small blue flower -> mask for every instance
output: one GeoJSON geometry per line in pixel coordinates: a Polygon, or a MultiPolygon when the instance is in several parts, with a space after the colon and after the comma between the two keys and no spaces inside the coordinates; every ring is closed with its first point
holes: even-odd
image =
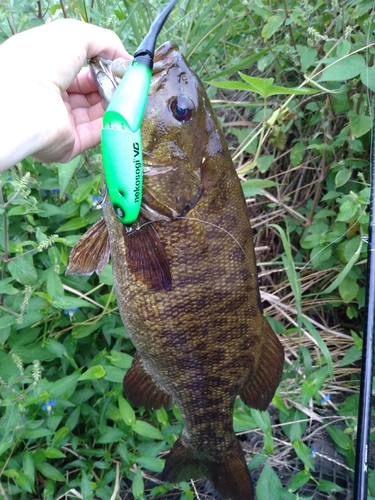
{"type": "Polygon", "coordinates": [[[60,190],[58,189],[53,189],[50,191],[54,194],[59,194],[60,190]]]}
{"type": "Polygon", "coordinates": [[[64,314],[66,314],[67,316],[67,314],[71,315],[78,310],[78,307],[75,307],[71,309],[64,310],[64,314]]]}
{"type": "Polygon", "coordinates": [[[92,199],[92,203],[93,207],[98,209],[102,207],[100,206],[103,200],[103,197],[99,195],[100,196],[93,196],[92,199]]]}
{"type": "Polygon", "coordinates": [[[328,404],[329,399],[330,401],[330,394],[327,394],[321,401],[321,406],[327,406],[328,404]]]}
{"type": "Polygon", "coordinates": [[[49,400],[42,406],[42,410],[45,411],[47,411],[48,415],[51,415],[53,413],[52,408],[52,407],[56,405],[55,401],[53,400],[49,400]]]}
{"type": "Polygon", "coordinates": [[[312,452],[311,450],[310,456],[311,458],[315,458],[317,454],[317,451],[316,446],[314,446],[312,452]]]}

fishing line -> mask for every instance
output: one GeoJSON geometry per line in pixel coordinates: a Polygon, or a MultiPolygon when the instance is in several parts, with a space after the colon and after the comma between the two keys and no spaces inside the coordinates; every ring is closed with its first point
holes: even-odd
{"type": "MultiPolygon", "coordinates": [[[[206,224],[216,228],[222,231],[233,239],[234,241],[239,247],[245,256],[245,257],[251,264],[251,261],[242,245],[240,243],[233,234],[232,235],[229,231],[222,227],[218,225],[208,221],[203,220],[198,218],[186,217],[179,216],[174,220],[181,220],[194,221],[206,224]]],[[[143,227],[149,224],[153,224],[155,222],[162,222],[160,221],[155,220],[153,221],[148,221],[137,227],[132,230],[134,231],[129,232],[129,236],[131,236],[132,232],[138,231],[139,230],[143,227]]]]}
{"type": "Polygon", "coordinates": [[[249,262],[251,262],[248,256],[245,251],[245,250],[237,239],[228,231],[224,228],[218,225],[208,221],[202,220],[198,218],[186,217],[177,217],[178,220],[188,220],[197,221],[214,227],[222,231],[231,237],[239,247],[244,254],[246,258],[249,262]]]}

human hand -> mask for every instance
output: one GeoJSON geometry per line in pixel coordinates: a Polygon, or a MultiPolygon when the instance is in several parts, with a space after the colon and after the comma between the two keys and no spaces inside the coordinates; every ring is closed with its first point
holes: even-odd
{"type": "Polygon", "coordinates": [[[0,59],[3,69],[0,81],[0,171],[5,170],[30,154],[42,162],[67,162],[82,152],[99,143],[104,106],[88,68],[82,68],[86,60],[99,54],[109,59],[120,57],[131,59],[114,32],[79,21],[67,19],[52,22],[16,35],[0,45],[0,59]]]}

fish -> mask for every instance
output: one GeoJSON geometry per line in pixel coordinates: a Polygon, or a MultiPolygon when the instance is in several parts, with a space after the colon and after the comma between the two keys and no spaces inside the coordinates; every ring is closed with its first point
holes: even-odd
{"type": "Polygon", "coordinates": [[[111,254],[118,307],[125,327],[136,349],[132,366],[124,376],[124,393],[133,406],[147,409],[170,408],[176,403],[183,420],[183,430],[166,459],[162,478],[171,483],[204,477],[210,480],[217,493],[225,500],[253,500],[254,489],[241,445],[233,430],[234,403],[238,396],[251,408],[266,410],[279,384],[282,375],[284,356],[283,347],[262,312],[252,234],[245,199],[224,136],[203,85],[173,42],[166,42],[156,51],[150,91],[142,125],[144,172],[141,213],[137,221],[129,228],[117,219],[104,187],[103,216],[78,242],[71,252],[67,274],[84,274],[103,271],[111,254]]]}

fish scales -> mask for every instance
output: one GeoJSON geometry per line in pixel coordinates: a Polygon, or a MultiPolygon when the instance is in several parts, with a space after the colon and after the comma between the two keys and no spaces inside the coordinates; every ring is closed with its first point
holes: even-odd
{"type": "Polygon", "coordinates": [[[141,217],[131,230],[119,222],[110,203],[106,200],[103,205],[104,218],[80,240],[72,252],[68,273],[86,274],[103,269],[108,255],[103,257],[104,240],[109,239],[117,300],[123,322],[137,350],[133,365],[124,378],[125,393],[133,405],[148,408],[170,407],[176,403],[182,415],[184,426],[182,433],[166,460],[164,479],[173,482],[207,476],[224,500],[248,500],[254,498],[253,488],[242,450],[233,431],[233,405],[238,394],[250,407],[265,410],[272,398],[281,377],[283,363],[283,348],[263,316],[260,300],[252,234],[243,193],[224,138],[203,86],[174,44],[167,42],[156,51],[153,78],[142,128],[145,169],[141,217]],[[89,263],[85,257],[87,247],[91,249],[89,263]],[[101,254],[93,258],[96,243],[101,254]]]}

